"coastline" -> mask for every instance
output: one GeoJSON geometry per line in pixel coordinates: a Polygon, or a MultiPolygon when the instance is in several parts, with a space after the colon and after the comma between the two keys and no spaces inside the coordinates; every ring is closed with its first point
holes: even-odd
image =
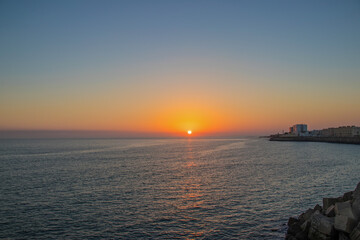
{"type": "Polygon", "coordinates": [[[269,141],[290,141],[309,142],[321,142],[334,143],[353,144],[360,144],[360,137],[324,137],[304,136],[291,136],[277,135],[274,135],[270,136],[269,141]]]}

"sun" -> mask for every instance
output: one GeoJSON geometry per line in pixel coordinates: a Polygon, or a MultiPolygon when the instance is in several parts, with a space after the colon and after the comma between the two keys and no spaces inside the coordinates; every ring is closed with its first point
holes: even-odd
{"type": "Polygon", "coordinates": [[[188,135],[191,135],[193,133],[191,132],[193,131],[189,130],[187,131],[188,135]]]}

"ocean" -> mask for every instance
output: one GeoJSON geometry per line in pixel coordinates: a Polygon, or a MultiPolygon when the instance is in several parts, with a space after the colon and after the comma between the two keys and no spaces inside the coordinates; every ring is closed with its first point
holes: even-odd
{"type": "Polygon", "coordinates": [[[46,139],[0,140],[0,238],[17,239],[283,239],[286,231],[286,224],[289,217],[298,215],[307,209],[321,203],[323,197],[336,197],[354,189],[360,180],[360,145],[301,142],[271,142],[266,139],[250,138],[233,139],[46,139]]]}

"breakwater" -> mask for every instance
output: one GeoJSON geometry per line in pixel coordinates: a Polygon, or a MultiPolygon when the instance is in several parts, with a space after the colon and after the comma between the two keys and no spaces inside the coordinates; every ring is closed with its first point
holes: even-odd
{"type": "Polygon", "coordinates": [[[268,139],[271,141],[300,141],[305,142],[303,141],[310,142],[323,142],[336,143],[355,144],[360,144],[360,137],[323,137],[303,136],[291,136],[277,135],[273,135],[268,139]]]}
{"type": "Polygon", "coordinates": [[[323,198],[323,202],[322,206],[316,205],[313,209],[309,209],[296,218],[290,217],[288,221],[288,230],[285,239],[290,240],[331,240],[335,239],[348,240],[360,240],[360,181],[355,190],[346,193],[342,196],[335,198],[323,198]]]}

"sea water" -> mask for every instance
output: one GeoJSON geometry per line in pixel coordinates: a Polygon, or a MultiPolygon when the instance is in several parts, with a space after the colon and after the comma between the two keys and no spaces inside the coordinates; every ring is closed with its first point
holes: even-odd
{"type": "Polygon", "coordinates": [[[21,239],[172,239],[280,239],[284,237],[287,219],[291,216],[296,216],[306,209],[322,203],[322,197],[337,197],[348,191],[353,190],[360,179],[360,145],[301,142],[271,142],[266,139],[250,138],[240,139],[55,139],[29,140],[0,140],[0,238],[21,239]]]}

